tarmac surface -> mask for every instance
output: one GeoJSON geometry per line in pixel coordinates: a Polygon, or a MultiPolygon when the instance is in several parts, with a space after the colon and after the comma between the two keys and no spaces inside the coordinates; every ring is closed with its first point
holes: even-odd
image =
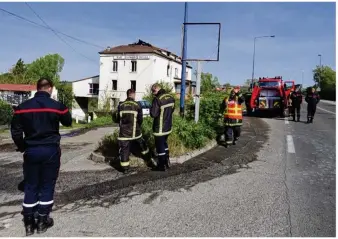
{"type": "MultiPolygon", "coordinates": [[[[55,226],[42,236],[214,236],[224,237],[247,236],[335,236],[335,106],[320,102],[313,125],[276,118],[272,119],[246,118],[241,138],[237,145],[229,148],[219,146],[180,165],[173,166],[168,172],[162,173],[139,169],[126,176],[109,167],[93,170],[76,170],[69,153],[75,153],[76,149],[64,150],[66,161],[74,170],[62,170],[57,186],[53,216],[55,220],[55,226]]],[[[0,187],[0,235],[5,236],[24,236],[24,230],[20,214],[23,195],[17,191],[16,186],[22,177],[20,155],[15,156],[8,152],[0,154],[0,178],[3,183],[0,187]]],[[[306,121],[305,104],[302,110],[302,120],[306,121]]]]}

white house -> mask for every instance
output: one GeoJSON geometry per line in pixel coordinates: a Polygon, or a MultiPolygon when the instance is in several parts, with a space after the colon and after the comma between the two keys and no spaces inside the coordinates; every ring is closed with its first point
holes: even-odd
{"type": "MultiPolygon", "coordinates": [[[[72,82],[75,97],[88,97],[86,98],[98,97],[98,104],[100,108],[109,99],[111,108],[115,108],[119,102],[126,99],[126,91],[131,88],[135,89],[136,93],[136,100],[141,100],[151,85],[158,81],[168,82],[172,84],[175,90],[179,95],[181,86],[181,58],[175,54],[167,50],[162,49],[140,40],[138,42],[126,45],[122,45],[111,48],[110,47],[100,52],[100,75],[72,82]]],[[[194,93],[194,82],[192,82],[192,67],[187,64],[186,71],[186,95],[190,93],[194,93]]]]}
{"type": "Polygon", "coordinates": [[[81,120],[85,120],[85,117],[88,112],[88,107],[90,100],[94,98],[98,99],[99,89],[99,75],[95,75],[97,76],[94,76],[78,80],[72,82],[73,94],[74,92],[75,99],[73,103],[72,116],[73,118],[77,118],[81,120]]]}

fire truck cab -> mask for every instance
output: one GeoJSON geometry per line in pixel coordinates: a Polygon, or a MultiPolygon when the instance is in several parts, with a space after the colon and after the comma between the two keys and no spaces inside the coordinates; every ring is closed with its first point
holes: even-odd
{"type": "Polygon", "coordinates": [[[259,79],[252,89],[252,93],[249,102],[247,102],[248,113],[261,112],[268,112],[266,111],[272,112],[279,113],[281,117],[285,117],[288,113],[288,102],[289,96],[291,92],[295,88],[294,81],[285,81],[284,83],[281,76],[277,76],[273,78],[267,78],[263,77],[259,79]]]}

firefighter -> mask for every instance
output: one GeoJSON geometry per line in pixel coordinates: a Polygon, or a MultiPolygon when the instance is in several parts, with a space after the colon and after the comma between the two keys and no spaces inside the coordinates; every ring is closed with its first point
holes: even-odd
{"type": "Polygon", "coordinates": [[[308,104],[307,109],[307,123],[313,123],[314,116],[316,111],[316,107],[320,100],[320,96],[315,91],[315,87],[314,89],[313,87],[308,90],[305,100],[308,104]]]}
{"type": "Polygon", "coordinates": [[[172,129],[173,114],[175,107],[175,101],[174,97],[166,93],[164,89],[162,89],[160,85],[156,83],[152,86],[151,90],[154,97],[151,108],[150,112],[150,116],[154,119],[153,122],[153,132],[155,139],[155,143],[156,149],[158,156],[158,165],[157,169],[160,171],[164,171],[170,167],[170,158],[168,145],[167,141],[172,129]]]}
{"type": "Polygon", "coordinates": [[[297,113],[297,122],[301,121],[300,120],[300,112],[302,101],[302,94],[301,89],[299,86],[295,91],[291,92],[290,96],[291,102],[292,100],[291,110],[291,114],[293,118],[293,122],[294,121],[296,120],[296,115],[297,113]]]}
{"type": "Polygon", "coordinates": [[[226,147],[227,147],[232,144],[235,145],[240,136],[240,134],[243,116],[242,115],[242,107],[241,105],[245,100],[243,96],[240,91],[240,87],[235,87],[235,88],[231,90],[230,96],[225,97],[221,105],[221,111],[223,111],[224,122],[225,128],[225,135],[226,147]]]}
{"type": "Polygon", "coordinates": [[[35,227],[38,233],[42,233],[54,225],[54,220],[49,215],[52,209],[55,185],[59,173],[61,152],[60,147],[59,123],[65,126],[71,126],[72,122],[71,115],[66,106],[61,103],[51,99],[53,84],[51,80],[46,78],[40,78],[37,83],[37,92],[33,98],[26,101],[21,104],[15,109],[11,125],[11,132],[12,138],[17,147],[19,152],[24,152],[23,158],[24,158],[23,168],[24,176],[24,182],[20,185],[24,187],[23,216],[27,236],[34,234],[35,227]],[[37,211],[37,223],[36,225],[34,215],[37,211]]]}
{"type": "Polygon", "coordinates": [[[141,153],[148,166],[152,166],[153,161],[148,147],[147,146],[145,141],[142,136],[141,126],[143,121],[143,115],[141,106],[135,100],[135,90],[129,89],[127,92],[127,99],[123,102],[119,104],[117,114],[117,120],[119,123],[119,128],[120,126],[118,141],[119,147],[119,151],[120,165],[123,172],[127,172],[129,168],[130,164],[129,159],[131,144],[137,143],[141,149],[141,153]]]}

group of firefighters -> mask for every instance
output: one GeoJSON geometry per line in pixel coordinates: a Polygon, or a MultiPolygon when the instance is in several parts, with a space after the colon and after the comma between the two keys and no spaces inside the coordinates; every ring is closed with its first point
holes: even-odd
{"type": "MultiPolygon", "coordinates": [[[[289,115],[293,117],[293,121],[296,121],[296,115],[297,117],[297,122],[301,121],[300,120],[300,112],[302,101],[303,96],[302,95],[301,88],[298,86],[295,90],[290,93],[289,104],[289,115]]],[[[308,88],[305,100],[307,103],[307,123],[313,123],[314,116],[316,111],[317,104],[319,103],[320,99],[319,95],[318,94],[315,89],[315,88],[311,87],[313,88],[308,88]]]]}
{"type": "MultiPolygon", "coordinates": [[[[26,235],[33,235],[35,231],[42,233],[54,225],[53,219],[49,217],[53,204],[55,186],[59,172],[61,155],[59,125],[71,126],[72,118],[68,108],[60,102],[51,99],[53,83],[49,78],[41,78],[37,83],[37,92],[33,98],[26,101],[15,108],[11,126],[11,132],[13,140],[20,152],[24,153],[23,169],[24,179],[20,186],[24,192],[23,213],[26,235]]],[[[175,99],[170,93],[161,88],[160,84],[156,83],[150,88],[154,97],[150,111],[150,115],[153,119],[153,132],[157,156],[155,160],[142,136],[141,128],[143,120],[142,108],[135,100],[135,92],[132,88],[127,91],[127,99],[119,104],[117,112],[117,118],[120,128],[118,137],[120,165],[124,172],[129,171],[129,158],[131,146],[135,143],[140,147],[145,161],[155,170],[164,171],[170,167],[170,157],[168,145],[168,137],[172,131],[173,115],[175,107],[175,99]]],[[[221,104],[220,110],[224,123],[225,146],[235,145],[240,136],[243,119],[242,112],[242,105],[245,101],[238,86],[231,90],[230,95],[225,97],[221,104]]],[[[308,104],[308,122],[312,123],[319,97],[313,88],[307,95],[305,99],[308,104]]],[[[300,106],[303,99],[299,88],[291,94],[293,120],[297,111],[297,122],[300,118],[300,106]]]]}

